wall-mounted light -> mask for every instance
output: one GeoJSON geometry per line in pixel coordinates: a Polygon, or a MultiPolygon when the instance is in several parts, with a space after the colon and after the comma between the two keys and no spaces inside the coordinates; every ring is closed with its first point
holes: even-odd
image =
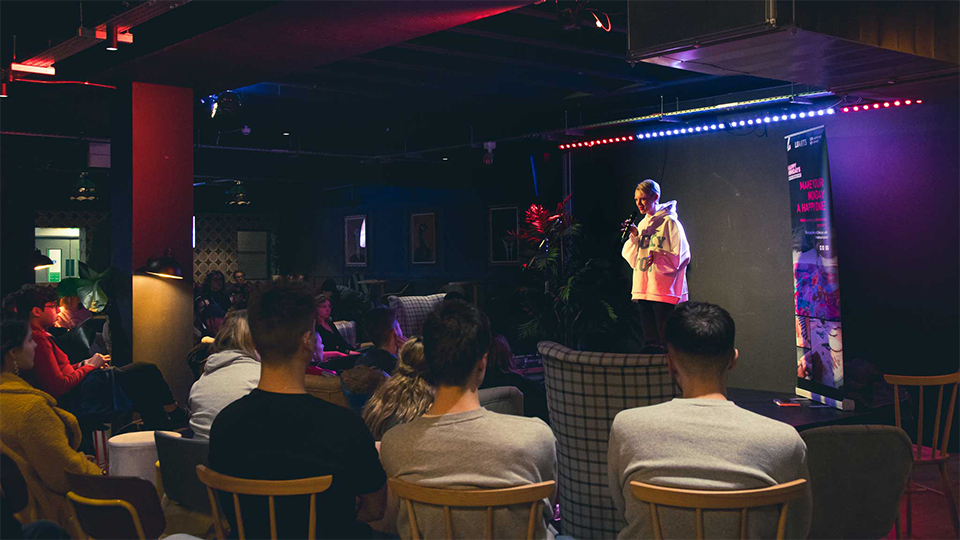
{"type": "Polygon", "coordinates": [[[169,249],[165,251],[163,256],[149,259],[144,267],[141,268],[137,271],[162,278],[183,280],[183,272],[182,267],[176,259],[172,257],[169,249]]]}
{"type": "Polygon", "coordinates": [[[228,198],[227,205],[234,206],[243,206],[251,204],[246,191],[241,181],[235,181],[235,184],[229,189],[227,191],[228,198]]]}
{"type": "Polygon", "coordinates": [[[78,180],[75,186],[74,191],[70,196],[70,200],[75,201],[92,201],[97,200],[97,187],[89,177],[89,172],[82,172],[79,176],[78,180]]]}
{"type": "Polygon", "coordinates": [[[54,264],[53,260],[47,256],[43,255],[39,249],[35,249],[32,259],[32,263],[35,270],[40,270],[46,268],[52,267],[54,264]]]}

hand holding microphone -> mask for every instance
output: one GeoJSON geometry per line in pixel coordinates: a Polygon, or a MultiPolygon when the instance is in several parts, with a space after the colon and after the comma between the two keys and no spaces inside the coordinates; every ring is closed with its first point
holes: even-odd
{"type": "Polygon", "coordinates": [[[626,241],[626,240],[631,234],[635,235],[639,234],[635,224],[638,217],[638,211],[634,211],[627,220],[624,221],[621,225],[622,230],[621,243],[626,241]]]}

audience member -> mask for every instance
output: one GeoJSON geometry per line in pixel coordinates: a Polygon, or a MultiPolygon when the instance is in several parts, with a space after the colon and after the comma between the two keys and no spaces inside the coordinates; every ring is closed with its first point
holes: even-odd
{"type": "Polygon", "coordinates": [[[69,489],[65,473],[101,474],[101,469],[78,450],[81,440],[81,434],[76,418],[68,412],[57,407],[57,402],[51,395],[33,387],[20,377],[20,373],[32,369],[37,347],[31,326],[25,321],[13,320],[0,323],[0,339],[2,346],[0,357],[0,408],[3,412],[3,420],[0,424],[0,450],[15,462],[23,475],[30,493],[37,499],[41,518],[52,519],[66,524],[71,513],[65,494],[69,489]]]}
{"type": "MultiPolygon", "coordinates": [[[[742,409],[726,398],[726,380],[738,357],[735,341],[735,323],[728,313],[717,305],[692,302],[680,304],[665,323],[665,336],[668,352],[668,366],[683,392],[683,397],[661,404],[624,410],[615,417],[610,434],[608,458],[610,492],[618,512],[627,523],[619,535],[621,539],[652,538],[649,506],[633,497],[630,481],[680,488],[715,490],[731,490],[760,488],[808,477],[805,444],[793,427],[742,409]]],[[[695,536],[693,511],[664,508],[660,519],[665,537],[688,538],[695,536]]],[[[806,538],[810,524],[811,500],[809,489],[804,499],[789,508],[787,538],[806,538]]],[[[771,508],[750,513],[748,536],[752,538],[773,534],[777,525],[777,513],[771,508]]],[[[728,513],[710,513],[706,518],[708,530],[725,531],[725,536],[738,536],[740,514],[728,513]]]]}
{"type": "Polygon", "coordinates": [[[434,389],[424,378],[425,365],[422,339],[415,335],[405,342],[399,352],[395,373],[376,390],[364,407],[362,416],[375,439],[379,441],[388,430],[397,425],[411,421],[423,415],[433,403],[434,389]]]}
{"type": "Polygon", "coordinates": [[[331,317],[332,305],[330,300],[327,296],[321,295],[317,297],[317,313],[316,317],[317,325],[317,330],[321,337],[325,346],[325,352],[328,353],[334,352],[344,354],[352,354],[355,352],[354,347],[347,343],[338,330],[331,317]]]}
{"type": "Polygon", "coordinates": [[[225,278],[222,272],[218,270],[214,270],[207,274],[202,285],[200,297],[212,304],[216,304],[224,313],[230,309],[231,305],[229,294],[225,286],[225,278]]]}
{"type": "MultiPolygon", "coordinates": [[[[93,372],[108,365],[110,357],[98,353],[80,363],[71,364],[68,358],[53,341],[46,329],[52,327],[57,316],[58,304],[56,292],[51,288],[34,285],[22,288],[17,301],[17,312],[21,318],[29,321],[36,344],[36,356],[30,382],[59,401],[63,407],[75,413],[82,411],[85,405],[97,407],[105,401],[112,403],[114,399],[109,396],[104,400],[103,392],[114,392],[113,384],[103,384],[105,379],[88,377],[93,372]],[[80,390],[86,380],[90,384],[85,391],[80,390]]],[[[134,362],[125,366],[110,368],[116,382],[133,404],[134,408],[142,417],[145,428],[149,430],[178,428],[186,424],[186,414],[180,409],[160,371],[154,364],[134,362]]]]}
{"type": "Polygon", "coordinates": [[[546,399],[546,392],[544,386],[526,378],[510,369],[513,356],[511,348],[505,337],[498,334],[492,340],[488,357],[488,366],[480,389],[487,388],[511,386],[518,388],[523,395],[524,417],[537,417],[549,424],[549,416],[546,399]]]}
{"type": "Polygon", "coordinates": [[[396,354],[405,340],[402,335],[394,310],[385,306],[379,306],[372,309],[367,313],[366,322],[367,331],[375,347],[366,351],[357,362],[358,365],[366,365],[376,367],[389,374],[393,372],[396,366],[397,360],[396,354]]]}
{"type": "Polygon", "coordinates": [[[79,296],[79,278],[67,278],[60,282],[56,289],[57,293],[60,298],[60,309],[57,317],[53,326],[70,330],[78,326],[93,316],[89,310],[84,307],[79,296]]]}
{"type": "Polygon", "coordinates": [[[358,365],[340,373],[341,386],[347,401],[352,410],[360,416],[369,399],[375,392],[388,378],[387,374],[375,366],[358,365]]]}
{"type": "Polygon", "coordinates": [[[260,378],[260,362],[250,331],[246,310],[234,310],[229,313],[209,350],[210,354],[203,366],[203,373],[190,389],[189,404],[191,412],[189,423],[197,439],[209,439],[210,426],[221,410],[229,404],[246,395],[256,388],[260,378]]]}
{"type": "Polygon", "coordinates": [[[374,305],[363,293],[351,288],[338,285],[333,279],[326,279],[321,286],[321,293],[330,299],[332,306],[332,316],[334,320],[345,320],[354,321],[358,326],[358,336],[363,335],[360,331],[366,314],[374,305]]]}
{"type": "MultiPolygon", "coordinates": [[[[477,390],[484,377],[490,340],[489,321],[478,309],[460,300],[445,302],[427,318],[424,327],[424,354],[435,389],[434,402],[426,415],[391,429],[384,434],[381,449],[382,462],[389,476],[428,487],[465,489],[502,488],[555,480],[556,474],[555,439],[549,427],[540,420],[494,413],[481,408],[477,390]]],[[[515,538],[528,527],[529,507],[498,509],[495,519],[494,538],[515,538]]],[[[454,512],[453,520],[458,536],[467,538],[484,536],[486,509],[465,509],[454,512]]],[[[444,537],[444,517],[442,509],[434,507],[419,507],[418,524],[423,537],[444,537]]],[[[403,539],[411,537],[407,512],[399,512],[397,530],[403,539]]],[[[538,519],[535,538],[545,538],[549,534],[543,519],[538,519]]],[[[553,518],[552,506],[545,499],[544,518],[553,518]]]]}
{"type": "MultiPolygon", "coordinates": [[[[333,482],[330,488],[318,497],[319,538],[357,538],[373,534],[369,527],[359,522],[376,520],[382,516],[385,499],[385,477],[372,436],[358,416],[343,408],[307,394],[304,386],[305,370],[313,356],[317,341],[315,330],[316,305],[313,296],[300,284],[274,284],[252,297],[248,311],[250,330],[261,359],[261,377],[256,389],[223,409],[215,419],[210,434],[209,463],[212,469],[224,474],[251,479],[281,480],[333,475],[333,482]]],[[[284,538],[305,538],[308,497],[279,498],[276,503],[278,536],[284,538]]],[[[252,500],[246,505],[241,498],[246,535],[251,538],[269,537],[266,500],[252,500]]],[[[223,505],[229,521],[236,531],[232,500],[225,499],[223,505]]]]}
{"type": "Polygon", "coordinates": [[[250,287],[245,278],[245,273],[241,270],[234,270],[233,275],[234,283],[231,285],[229,298],[231,305],[234,309],[246,309],[250,296],[250,287]]]}

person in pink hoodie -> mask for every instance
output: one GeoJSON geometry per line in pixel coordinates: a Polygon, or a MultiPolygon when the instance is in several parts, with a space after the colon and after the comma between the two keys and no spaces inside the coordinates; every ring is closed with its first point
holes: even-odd
{"type": "Polygon", "coordinates": [[[648,178],[637,185],[634,198],[637,208],[645,217],[635,226],[629,223],[625,224],[629,231],[629,236],[622,249],[622,255],[633,270],[632,299],[639,304],[645,348],[662,348],[664,343],[664,323],[676,305],[689,300],[685,272],[690,260],[690,248],[676,211],[677,201],[660,202],[660,185],[648,178]]]}

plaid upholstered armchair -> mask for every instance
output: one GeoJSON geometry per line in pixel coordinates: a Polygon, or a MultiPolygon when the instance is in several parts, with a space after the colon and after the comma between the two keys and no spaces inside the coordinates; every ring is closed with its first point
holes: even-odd
{"type": "Polygon", "coordinates": [[[422,334],[423,326],[429,313],[444,299],[445,293],[424,296],[407,296],[403,297],[393,296],[387,296],[388,306],[396,311],[397,320],[405,337],[422,334]]]}
{"type": "Polygon", "coordinates": [[[668,370],[665,354],[653,355],[602,353],[573,350],[554,342],[539,342],[538,349],[543,359],[548,406],[552,427],[558,443],[558,484],[563,534],[582,540],[615,538],[626,523],[618,514],[608,492],[607,469],[607,452],[610,428],[616,414],[624,409],[657,404],[681,395],[668,370]]]}

